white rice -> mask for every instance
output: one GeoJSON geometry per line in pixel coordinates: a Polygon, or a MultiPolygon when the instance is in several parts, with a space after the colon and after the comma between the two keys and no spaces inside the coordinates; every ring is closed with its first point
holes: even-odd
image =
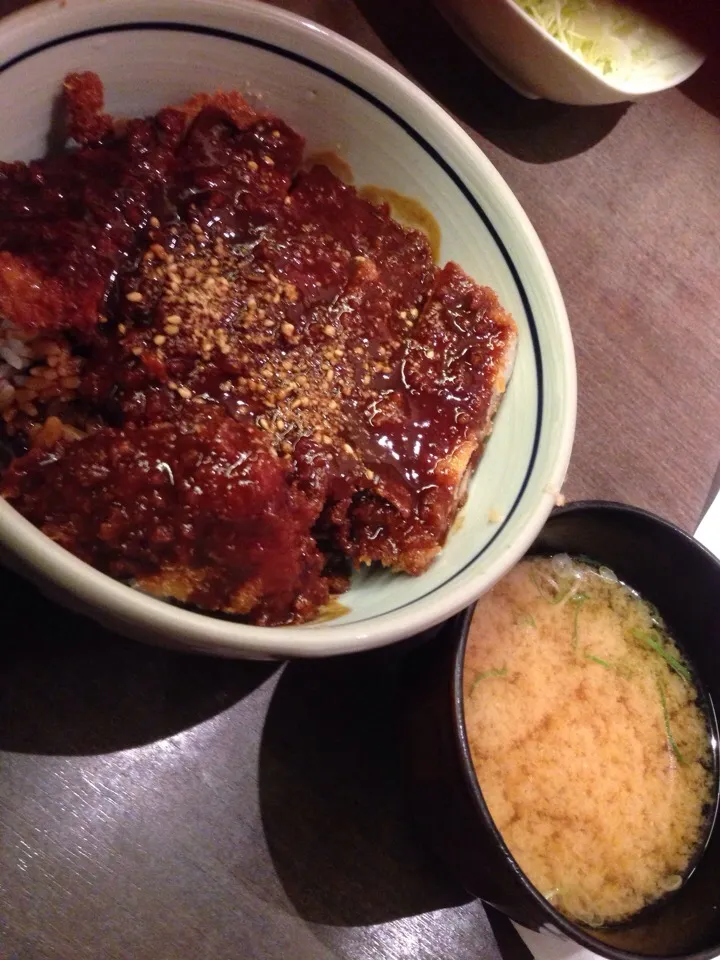
{"type": "Polygon", "coordinates": [[[26,337],[5,320],[0,320],[0,412],[10,404],[15,394],[16,389],[24,385],[27,379],[23,372],[31,365],[33,359],[33,352],[31,342],[33,335],[26,337]]]}

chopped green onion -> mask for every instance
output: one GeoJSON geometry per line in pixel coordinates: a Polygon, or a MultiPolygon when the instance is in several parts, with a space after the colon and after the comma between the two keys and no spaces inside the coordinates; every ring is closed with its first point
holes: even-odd
{"type": "Polygon", "coordinates": [[[607,669],[612,669],[612,665],[608,662],[591,654],[585,653],[584,655],[586,659],[604,667],[607,669]]]}
{"type": "Polygon", "coordinates": [[[661,682],[658,679],[658,688],[660,695],[662,707],[664,724],[667,739],[670,747],[675,757],[680,764],[685,764],[685,760],[678,747],[672,735],[664,688],[661,682]]]}
{"type": "Polygon", "coordinates": [[[639,628],[632,628],[631,633],[638,640],[645,643],[665,660],[672,670],[676,673],[687,683],[691,683],[691,676],[687,667],[663,647],[654,631],[648,632],[644,631],[639,628]]]}
{"type": "Polygon", "coordinates": [[[477,674],[472,683],[470,689],[470,694],[472,694],[479,683],[483,680],[492,677],[503,677],[507,675],[507,668],[502,668],[500,669],[494,668],[477,674]]]}

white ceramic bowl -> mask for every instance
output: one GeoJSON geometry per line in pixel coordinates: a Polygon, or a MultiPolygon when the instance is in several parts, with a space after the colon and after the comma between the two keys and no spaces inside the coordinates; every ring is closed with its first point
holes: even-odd
{"type": "Polygon", "coordinates": [[[635,83],[615,81],[601,76],[539,25],[512,0],[436,0],[436,4],[459,34],[498,76],[524,96],[577,105],[596,105],[635,100],[677,85],[693,74],[703,62],[703,56],[678,40],[678,56],[673,58],[672,72],[639,73],[635,83]]]}
{"type": "Polygon", "coordinates": [[[430,571],[416,579],[376,571],[358,574],[342,600],[350,612],[331,622],[279,628],[252,627],[187,611],[142,594],[94,570],[46,538],[6,503],[0,500],[0,540],[5,558],[62,602],[127,635],[157,643],[239,657],[319,656],[381,646],[432,626],[473,601],[521,557],[545,521],[564,478],[573,438],[576,404],[575,364],[568,322],[558,286],[538,238],[513,195],[478,147],[438,105],[382,61],[324,28],[267,5],[241,0],[68,0],[61,4],[53,1],[28,8],[0,24],[0,113],[3,123],[2,159],[27,158],[43,154],[55,99],[67,70],[96,70],[105,82],[110,112],[139,115],[182,100],[193,92],[235,87],[262,101],[305,135],[310,150],[334,149],[350,161],[358,181],[383,185],[416,197],[434,213],[442,230],[442,259],[457,259],[477,280],[493,286],[518,323],[520,340],[514,375],[497,419],[494,433],[472,483],[463,521],[430,571]],[[488,519],[492,510],[503,517],[497,524],[488,519]]]}

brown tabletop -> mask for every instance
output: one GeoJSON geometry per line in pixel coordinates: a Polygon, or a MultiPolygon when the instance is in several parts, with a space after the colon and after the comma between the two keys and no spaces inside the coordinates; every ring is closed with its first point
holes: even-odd
{"type": "MultiPolygon", "coordinates": [[[[2,573],[0,588],[0,960],[286,960],[523,957],[502,923],[453,885],[414,834],[403,784],[396,716],[404,650],[278,667],[171,655],[117,638],[47,602],[13,575],[2,573]]],[[[569,496],[621,499],[654,510],[692,530],[700,515],[720,457],[720,70],[709,65],[682,88],[637,105],[582,109],[522,100],[493,77],[455,38],[427,0],[288,0],[283,4],[358,41],[410,74],[467,127],[518,195],[548,250],[565,296],[575,337],[579,371],[579,419],[574,454],[565,492],[569,496]]]]}

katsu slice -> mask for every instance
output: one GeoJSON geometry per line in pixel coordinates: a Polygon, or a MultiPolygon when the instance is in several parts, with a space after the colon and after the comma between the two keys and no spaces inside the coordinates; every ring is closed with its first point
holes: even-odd
{"type": "MultiPolygon", "coordinates": [[[[360,196],[355,188],[344,183],[325,166],[316,165],[297,177],[289,197],[287,216],[282,229],[314,243],[303,257],[298,257],[295,244],[286,242],[281,232],[277,238],[272,235],[260,252],[276,272],[285,276],[303,290],[303,267],[305,262],[318,263],[317,249],[333,250],[333,257],[327,261],[328,273],[326,287],[332,290],[334,297],[327,317],[310,312],[306,322],[337,322],[342,326],[363,325],[358,335],[382,345],[404,337],[410,312],[422,305],[432,285],[435,269],[429,242],[424,233],[403,226],[392,218],[388,204],[374,204],[360,196]]],[[[312,305],[305,294],[306,306],[312,305]]]]}
{"type": "Polygon", "coordinates": [[[162,202],[163,183],[186,120],[180,111],[164,110],[150,120],[131,120],[117,133],[103,111],[102,86],[94,74],[70,74],[65,80],[64,97],[71,135],[79,142],[77,148],[31,163],[0,163],[0,317],[21,332],[50,331],[71,328],[82,333],[93,329],[106,309],[107,294],[117,274],[135,267],[136,237],[162,202]]]}
{"type": "Polygon", "coordinates": [[[365,464],[375,475],[373,489],[357,495],[342,529],[340,545],[356,563],[377,563],[415,575],[424,571],[443,546],[456,515],[465,500],[468,482],[492,429],[493,417],[512,371],[517,334],[513,320],[500,305],[493,291],[474,282],[454,262],[439,271],[432,291],[410,335],[397,365],[376,386],[377,400],[356,419],[353,441],[365,464]],[[405,503],[398,495],[398,489],[405,491],[405,503]]]}
{"type": "Polygon", "coordinates": [[[40,446],[13,462],[4,477],[1,492],[15,508],[59,544],[97,568],[157,596],[205,609],[249,617],[253,622],[266,625],[308,620],[328,597],[328,585],[322,574],[324,560],[311,536],[314,513],[308,502],[287,483],[288,470],[256,429],[221,416],[204,414],[176,425],[165,424],[139,429],[115,430],[107,427],[88,437],[70,442],[62,438],[48,449],[40,446]]]}
{"type": "Polygon", "coordinates": [[[175,166],[168,187],[168,199],[176,207],[181,219],[198,224],[203,229],[234,243],[251,239],[262,227],[273,221],[288,192],[291,182],[301,163],[305,140],[278,117],[256,111],[237,93],[219,93],[210,98],[202,95],[193,98],[184,108],[190,117],[197,110],[176,156],[175,166]]]}
{"type": "Polygon", "coordinates": [[[257,239],[264,228],[275,221],[302,159],[305,140],[276,116],[255,111],[237,92],[220,92],[210,97],[201,94],[193,98],[182,108],[191,120],[188,131],[176,155],[174,169],[168,185],[170,213],[210,235],[231,243],[251,242],[257,239]]]}
{"type": "Polygon", "coordinates": [[[269,434],[279,453],[292,457],[298,440],[309,437],[347,455],[346,419],[363,399],[372,402],[371,380],[399,349],[432,286],[434,268],[426,236],[394,223],[387,210],[365,201],[323,167],[299,175],[278,216],[252,248],[227,241],[211,227],[204,231],[197,225],[175,224],[164,246],[158,231],[151,230],[151,244],[136,275],[124,285],[117,348],[103,349],[83,387],[97,403],[107,396],[121,417],[141,424],[156,416],[163,405],[167,416],[177,416],[184,403],[218,402],[228,411],[250,416],[269,434]]]}

